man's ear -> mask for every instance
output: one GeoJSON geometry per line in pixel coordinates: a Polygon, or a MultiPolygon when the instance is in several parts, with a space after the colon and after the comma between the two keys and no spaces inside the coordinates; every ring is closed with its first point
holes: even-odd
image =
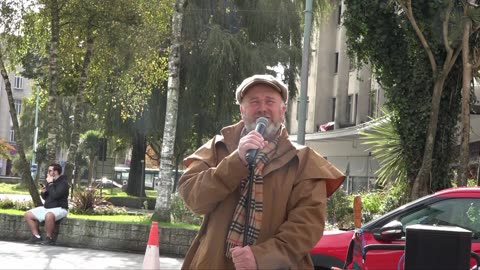
{"type": "Polygon", "coordinates": [[[244,108],[242,105],[238,106],[240,107],[240,110],[242,118],[243,119],[245,109],[244,108]]]}

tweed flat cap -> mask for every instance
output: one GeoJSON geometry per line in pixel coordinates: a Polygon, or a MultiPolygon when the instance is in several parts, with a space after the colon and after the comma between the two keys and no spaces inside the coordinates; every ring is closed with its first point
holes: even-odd
{"type": "Polygon", "coordinates": [[[247,90],[252,86],[256,84],[266,84],[271,86],[278,91],[281,95],[284,102],[286,103],[288,99],[288,90],[286,86],[282,82],[271,75],[265,74],[263,75],[254,75],[243,80],[243,82],[237,87],[236,92],[236,99],[238,104],[240,104],[247,90]]]}

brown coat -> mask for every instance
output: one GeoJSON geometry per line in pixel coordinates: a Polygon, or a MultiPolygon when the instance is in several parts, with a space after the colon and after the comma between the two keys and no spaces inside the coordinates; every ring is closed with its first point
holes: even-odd
{"type": "MultiPolygon", "coordinates": [[[[267,165],[263,171],[264,188],[263,209],[263,221],[259,236],[252,248],[259,269],[313,269],[309,251],[323,235],[326,216],[326,200],[340,185],[344,178],[343,174],[313,150],[307,147],[292,144],[287,137],[279,142],[280,157],[267,165]]],[[[243,122],[221,129],[222,136],[216,136],[184,161],[187,169],[179,181],[179,191],[189,209],[196,214],[205,215],[204,221],[185,258],[182,269],[235,269],[232,261],[225,256],[225,240],[234,211],[240,197],[239,187],[240,181],[248,176],[248,169],[240,160],[237,149],[243,122]]]]}

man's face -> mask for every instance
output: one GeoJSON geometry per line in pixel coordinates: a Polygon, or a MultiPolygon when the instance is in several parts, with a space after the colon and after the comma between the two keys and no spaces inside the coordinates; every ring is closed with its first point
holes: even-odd
{"type": "Polygon", "coordinates": [[[240,106],[241,115],[246,127],[247,131],[254,130],[256,125],[256,119],[260,117],[265,117],[270,121],[264,134],[264,138],[269,141],[273,139],[284,121],[286,107],[279,92],[277,90],[266,84],[256,84],[249,88],[243,97],[240,106]]]}
{"type": "Polygon", "coordinates": [[[54,171],[53,166],[49,166],[48,170],[48,174],[51,176],[58,176],[58,175],[57,171],[54,171]]]}

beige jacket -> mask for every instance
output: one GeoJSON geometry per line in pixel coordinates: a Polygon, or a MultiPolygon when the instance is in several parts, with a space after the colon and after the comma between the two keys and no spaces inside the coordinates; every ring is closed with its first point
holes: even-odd
{"type": "MultiPolygon", "coordinates": [[[[326,216],[326,200],[340,185],[344,178],[343,174],[326,160],[310,148],[292,144],[286,136],[279,143],[280,157],[267,165],[263,171],[264,188],[263,201],[263,221],[259,236],[252,248],[259,269],[313,269],[309,253],[310,249],[316,244],[323,234],[326,216]]],[[[179,191],[189,209],[196,214],[205,215],[204,221],[185,258],[182,269],[235,269],[231,260],[225,257],[225,239],[240,195],[239,186],[242,179],[248,177],[248,169],[240,160],[237,149],[243,122],[221,129],[222,136],[217,136],[208,142],[193,154],[184,160],[187,169],[179,181],[179,191]]]]}

